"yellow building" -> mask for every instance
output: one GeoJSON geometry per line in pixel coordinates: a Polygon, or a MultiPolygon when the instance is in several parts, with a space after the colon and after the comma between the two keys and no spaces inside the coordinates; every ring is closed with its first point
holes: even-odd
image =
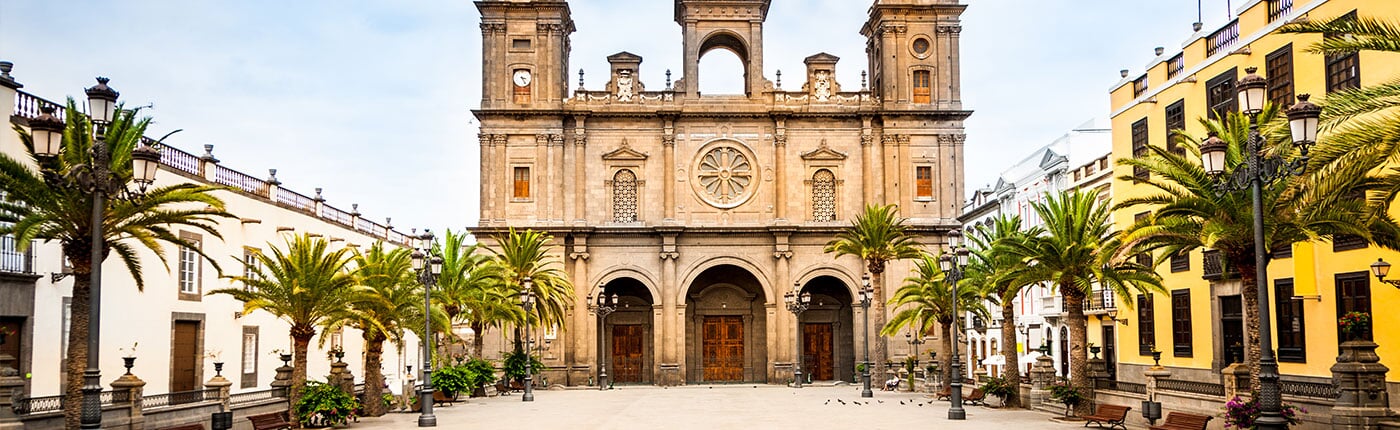
{"type": "MultiPolygon", "coordinates": [[[[1111,91],[1113,154],[1119,159],[1143,153],[1143,145],[1167,146],[1169,130],[1183,128],[1193,135],[1205,134],[1198,120],[1213,110],[1236,110],[1234,84],[1251,66],[1270,81],[1269,98],[1276,103],[1293,104],[1295,95],[1312,94],[1314,102],[1341,88],[1376,85],[1400,77],[1400,56],[1370,52],[1334,57],[1306,52],[1322,35],[1279,34],[1278,29],[1291,21],[1355,16],[1400,20],[1400,2],[1367,0],[1253,0],[1237,9],[1238,18],[1218,29],[1199,29],[1176,52],[1159,50],[1142,75],[1122,71],[1123,79],[1111,91]]],[[[1337,316],[1350,310],[1375,311],[1374,337],[1381,345],[1378,353],[1392,370],[1400,367],[1400,316],[1383,311],[1391,306],[1400,306],[1400,290],[1375,280],[1367,267],[1378,258],[1400,263],[1400,254],[1348,240],[1293,245],[1293,251],[1277,254],[1269,266],[1274,337],[1286,394],[1295,394],[1309,383],[1326,383],[1338,351],[1337,316]]],[[[1167,292],[1149,297],[1120,298],[1140,305],[1131,310],[1123,306],[1117,317],[1118,373],[1121,380],[1142,382],[1142,370],[1153,363],[1150,345],[1161,351],[1161,364],[1173,371],[1173,380],[1220,381],[1220,370],[1232,362],[1231,357],[1243,357],[1244,325],[1239,280],[1221,280],[1218,255],[1196,251],[1158,266],[1167,292]]],[[[1152,190],[1120,179],[1114,187],[1114,200],[1143,196],[1152,190]]],[[[1113,219],[1120,229],[1129,226],[1145,209],[1117,210],[1113,219]]],[[[1131,166],[1117,166],[1117,176],[1139,174],[1131,166]]],[[[1400,375],[1392,372],[1387,381],[1400,383],[1400,375]]],[[[1099,324],[1114,325],[1107,317],[1099,324]]]]}

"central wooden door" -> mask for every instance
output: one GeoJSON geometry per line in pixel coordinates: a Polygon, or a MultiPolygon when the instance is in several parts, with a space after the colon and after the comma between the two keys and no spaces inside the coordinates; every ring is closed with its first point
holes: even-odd
{"type": "Polygon", "coordinates": [[[812,380],[834,380],[833,371],[834,371],[833,342],[832,337],[833,325],[829,323],[804,323],[803,328],[803,370],[809,374],[812,380]]]}
{"type": "Polygon", "coordinates": [[[196,366],[200,363],[198,347],[198,336],[200,321],[175,321],[172,352],[172,377],[170,385],[170,392],[177,392],[190,391],[199,388],[199,383],[196,373],[196,366]]]}
{"type": "Polygon", "coordinates": [[[617,383],[643,383],[643,349],[644,329],[643,325],[612,325],[612,364],[613,380],[617,383]]]}
{"type": "Polygon", "coordinates": [[[705,316],[702,325],[703,380],[710,381],[742,382],[744,365],[744,328],[741,316],[705,316]]]}

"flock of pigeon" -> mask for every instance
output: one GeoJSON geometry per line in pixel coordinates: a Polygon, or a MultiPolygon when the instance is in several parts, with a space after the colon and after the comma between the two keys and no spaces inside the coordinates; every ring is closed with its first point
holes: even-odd
{"type": "MultiPolygon", "coordinates": [[[[907,402],[903,400],[897,401],[901,405],[916,405],[921,407],[927,404],[931,404],[935,401],[932,400],[921,402],[912,399],[907,402]]],[[[842,405],[852,404],[853,405],[868,405],[872,403],[869,401],[862,402],[856,401],[852,401],[848,402],[841,399],[835,399],[835,401],[842,405]]],[[[824,405],[827,405],[831,403],[832,399],[827,399],[824,405]]],[[[877,399],[876,402],[883,404],[886,401],[877,399]]]]}

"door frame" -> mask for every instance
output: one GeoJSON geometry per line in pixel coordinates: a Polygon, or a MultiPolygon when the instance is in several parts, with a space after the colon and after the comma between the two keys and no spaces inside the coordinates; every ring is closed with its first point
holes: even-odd
{"type": "Polygon", "coordinates": [[[206,332],[205,315],[198,313],[172,312],[170,331],[169,379],[167,385],[168,389],[172,388],[176,377],[175,362],[176,358],[174,342],[176,322],[197,323],[195,346],[195,352],[196,362],[194,368],[195,389],[202,389],[203,373],[203,360],[199,359],[205,355],[204,345],[206,332]]]}

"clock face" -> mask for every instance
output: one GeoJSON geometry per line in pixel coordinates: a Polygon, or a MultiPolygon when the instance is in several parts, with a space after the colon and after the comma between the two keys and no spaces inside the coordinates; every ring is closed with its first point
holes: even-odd
{"type": "Polygon", "coordinates": [[[531,81],[531,73],[527,70],[516,70],[513,76],[513,80],[516,85],[521,87],[528,86],[531,81]]]}

